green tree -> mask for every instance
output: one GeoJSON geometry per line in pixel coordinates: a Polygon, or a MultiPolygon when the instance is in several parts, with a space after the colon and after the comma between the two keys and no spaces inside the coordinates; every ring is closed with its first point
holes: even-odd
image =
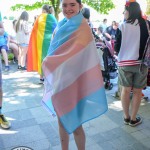
{"type": "MultiPolygon", "coordinates": [[[[17,4],[11,7],[11,8],[13,11],[21,9],[22,10],[26,10],[28,11],[36,9],[41,8],[43,4],[48,4],[52,6],[53,6],[55,13],[56,18],[58,18],[58,14],[60,13],[60,0],[43,0],[40,2],[35,2],[35,3],[31,5],[23,4],[17,4]]],[[[82,2],[90,6],[98,12],[104,14],[108,14],[109,11],[115,7],[114,2],[113,4],[113,0],[82,0],[82,2]]]]}

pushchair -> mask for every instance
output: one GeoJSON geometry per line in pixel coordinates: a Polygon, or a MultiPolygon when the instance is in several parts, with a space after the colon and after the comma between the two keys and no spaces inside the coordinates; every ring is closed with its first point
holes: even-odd
{"type": "MultiPolygon", "coordinates": [[[[96,46],[99,54],[100,53],[102,52],[102,56],[101,56],[103,60],[103,69],[101,70],[102,72],[103,80],[105,84],[104,83],[105,89],[111,90],[113,88],[113,84],[110,81],[110,79],[114,79],[118,76],[117,69],[116,60],[113,53],[113,50],[107,41],[104,40],[103,43],[102,47],[101,44],[98,42],[96,42],[96,46]]],[[[100,58],[100,55],[99,56],[100,58]]]]}

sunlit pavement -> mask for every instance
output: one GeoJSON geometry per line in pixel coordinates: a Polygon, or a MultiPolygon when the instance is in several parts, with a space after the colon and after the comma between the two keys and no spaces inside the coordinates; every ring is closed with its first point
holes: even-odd
{"type": "MultiPolygon", "coordinates": [[[[43,85],[38,84],[39,80],[39,76],[35,73],[21,72],[17,70],[17,65],[11,63],[11,69],[9,73],[3,72],[3,84],[4,96],[3,111],[9,121],[11,121],[12,126],[9,130],[5,130],[0,127],[0,150],[10,150],[15,147],[24,146],[29,147],[35,150],[61,150],[59,141],[57,120],[56,118],[52,118],[41,104],[41,102],[43,91],[43,85]]],[[[120,100],[115,99],[112,95],[116,91],[117,87],[117,79],[111,81],[114,85],[114,87],[111,91],[106,90],[108,100],[109,108],[108,112],[104,115],[95,119],[84,124],[84,127],[86,135],[86,150],[150,150],[150,101],[142,100],[140,109],[139,114],[143,119],[143,123],[136,127],[132,127],[123,124],[123,115],[120,100]]],[[[77,150],[73,139],[73,135],[70,135],[70,150],[77,150]]],[[[145,95],[150,97],[150,88],[143,91],[145,95]]]]}

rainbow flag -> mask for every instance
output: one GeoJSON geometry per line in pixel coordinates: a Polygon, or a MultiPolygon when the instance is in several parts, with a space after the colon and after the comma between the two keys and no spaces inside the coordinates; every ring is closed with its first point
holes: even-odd
{"type": "Polygon", "coordinates": [[[27,71],[31,72],[32,71],[37,71],[41,76],[42,72],[41,65],[44,58],[46,57],[47,53],[50,43],[52,35],[53,32],[57,24],[57,19],[56,21],[55,17],[51,14],[42,13],[37,19],[32,30],[30,38],[28,50],[27,63],[27,71]]]}
{"type": "Polygon", "coordinates": [[[58,25],[52,41],[48,52],[48,56],[44,60],[42,66],[45,77],[45,90],[42,101],[43,105],[47,108],[52,115],[57,115],[65,129],[69,134],[76,130],[82,124],[87,121],[95,118],[105,113],[108,109],[105,91],[103,84],[103,80],[100,68],[99,60],[94,39],[92,35],[91,30],[87,22],[83,17],[81,13],[75,16],[68,20],[66,19],[62,20],[58,25]]]}

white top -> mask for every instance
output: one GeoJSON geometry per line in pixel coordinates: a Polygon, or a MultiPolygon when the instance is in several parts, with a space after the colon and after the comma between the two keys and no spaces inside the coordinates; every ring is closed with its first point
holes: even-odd
{"type": "Polygon", "coordinates": [[[121,62],[119,61],[134,60],[138,60],[139,56],[140,39],[140,27],[138,23],[138,20],[136,20],[134,24],[126,23],[121,24],[121,26],[119,27],[122,33],[122,41],[120,51],[118,55],[118,61],[121,62]]]}
{"type": "Polygon", "coordinates": [[[16,33],[16,37],[18,44],[29,44],[30,33],[29,35],[30,32],[29,29],[29,25],[27,21],[21,21],[20,24],[18,32],[16,33]]]}

